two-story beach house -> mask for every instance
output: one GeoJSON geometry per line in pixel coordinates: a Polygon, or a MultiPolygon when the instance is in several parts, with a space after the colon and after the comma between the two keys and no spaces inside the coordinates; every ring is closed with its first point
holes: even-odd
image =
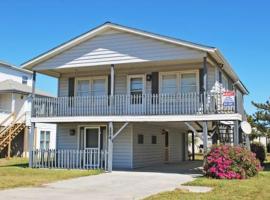
{"type": "MultiPolygon", "coordinates": [[[[242,135],[239,131],[239,123],[244,119],[243,96],[249,93],[230,65],[217,48],[185,41],[115,24],[108,22],[48,51],[24,63],[21,67],[33,71],[34,79],[37,72],[58,78],[58,98],[41,98],[36,96],[34,90],[33,99],[32,123],[57,123],[57,141],[56,150],[40,151],[33,149],[30,161],[31,167],[80,168],[104,168],[109,171],[119,168],[130,169],[163,163],[178,162],[188,159],[188,134],[193,136],[201,132],[203,137],[204,150],[207,150],[209,139],[214,143],[226,143],[237,144],[241,141],[242,135]]],[[[32,130],[29,137],[33,144],[34,133],[32,130]]]]}
{"type": "MultiPolygon", "coordinates": [[[[0,61],[0,157],[21,156],[28,156],[28,133],[31,125],[30,120],[31,109],[32,77],[32,72],[12,65],[6,62],[0,61]]],[[[35,138],[34,147],[38,149],[42,148],[53,149],[55,148],[56,140],[56,124],[36,123],[35,126],[35,138]]],[[[53,97],[44,91],[37,90],[35,94],[39,97],[53,97]]]]}

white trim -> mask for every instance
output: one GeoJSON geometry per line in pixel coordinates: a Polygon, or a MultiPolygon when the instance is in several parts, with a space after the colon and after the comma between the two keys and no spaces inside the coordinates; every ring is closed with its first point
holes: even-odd
{"type": "Polygon", "coordinates": [[[197,69],[193,70],[189,70],[175,71],[160,72],[159,75],[159,89],[160,93],[164,93],[162,91],[162,76],[167,75],[176,75],[176,84],[177,90],[176,88],[177,93],[179,93],[181,86],[181,75],[184,74],[191,73],[195,73],[196,75],[196,92],[199,93],[199,86],[200,88],[199,81],[199,70],[197,69]]]}
{"type": "Polygon", "coordinates": [[[237,120],[242,121],[242,115],[238,113],[234,113],[236,114],[216,114],[194,115],[157,115],[125,116],[88,116],[82,117],[78,116],[74,117],[49,117],[33,118],[32,117],[31,122],[38,122],[42,123],[49,122],[47,123],[68,122],[122,122],[178,122],[199,121],[228,121],[237,120]]]}

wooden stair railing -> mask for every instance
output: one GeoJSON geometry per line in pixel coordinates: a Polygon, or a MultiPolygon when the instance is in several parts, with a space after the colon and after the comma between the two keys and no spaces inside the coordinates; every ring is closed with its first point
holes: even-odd
{"type": "Polygon", "coordinates": [[[12,140],[19,134],[23,131],[26,126],[25,120],[26,118],[26,112],[19,117],[14,120],[11,124],[7,126],[2,130],[0,132],[0,152],[6,147],[8,146],[8,157],[10,157],[11,145],[12,140]]]}

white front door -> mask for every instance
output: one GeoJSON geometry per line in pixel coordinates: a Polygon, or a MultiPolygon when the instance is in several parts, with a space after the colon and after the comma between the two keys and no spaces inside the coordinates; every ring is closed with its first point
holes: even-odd
{"type": "Polygon", "coordinates": [[[100,163],[100,127],[85,127],[84,132],[84,150],[85,154],[84,161],[85,166],[92,167],[98,167],[100,163]]]}
{"type": "Polygon", "coordinates": [[[145,100],[144,96],[145,92],[145,75],[132,75],[128,76],[128,87],[129,103],[128,101],[129,107],[129,111],[128,109],[129,114],[141,114],[144,110],[144,106],[145,100]]]}

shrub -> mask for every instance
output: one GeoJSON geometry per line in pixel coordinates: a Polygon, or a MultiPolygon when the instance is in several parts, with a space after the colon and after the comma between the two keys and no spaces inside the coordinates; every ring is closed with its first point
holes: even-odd
{"type": "Polygon", "coordinates": [[[210,151],[205,157],[204,165],[204,169],[207,176],[220,179],[244,179],[250,177],[255,176],[261,168],[260,162],[256,159],[255,154],[245,148],[238,146],[235,147],[227,145],[222,145],[220,146],[213,146],[210,151]]]}
{"type": "Polygon", "coordinates": [[[258,142],[255,142],[251,144],[251,151],[256,154],[256,159],[257,157],[258,161],[259,159],[262,165],[266,157],[266,154],[264,145],[258,142]]]}

